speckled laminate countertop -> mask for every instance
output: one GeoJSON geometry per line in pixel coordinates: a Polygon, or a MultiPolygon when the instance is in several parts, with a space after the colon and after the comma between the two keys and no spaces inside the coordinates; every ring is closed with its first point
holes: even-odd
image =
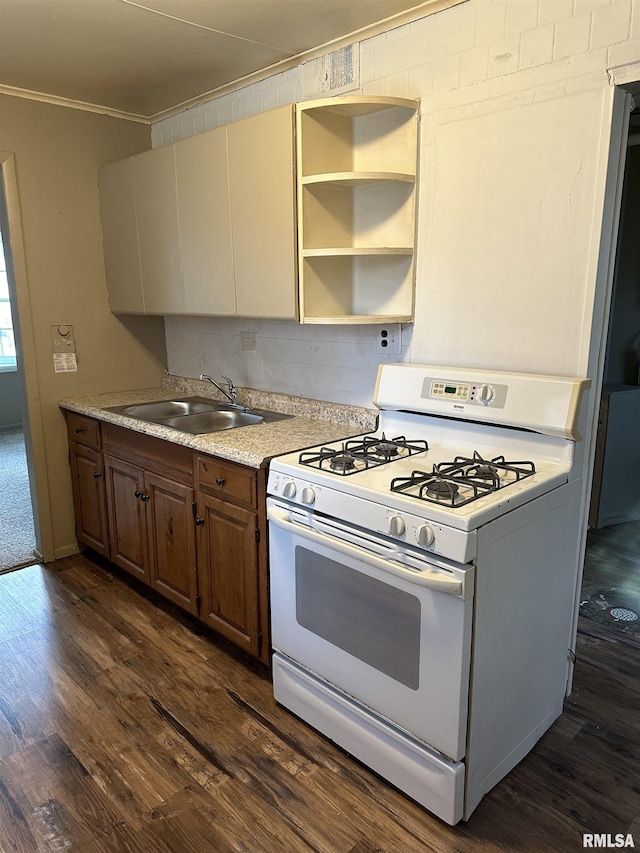
{"type": "Polygon", "coordinates": [[[117,406],[192,396],[206,397],[223,402],[223,397],[210,383],[198,380],[172,376],[163,377],[162,387],[94,395],[82,395],[62,399],[59,404],[61,408],[124,427],[255,468],[263,467],[275,456],[375,430],[377,415],[376,410],[266,392],[245,388],[239,389],[239,402],[249,407],[293,415],[288,419],[200,435],[193,435],[160,425],[138,420],[105,410],[117,406]]]}

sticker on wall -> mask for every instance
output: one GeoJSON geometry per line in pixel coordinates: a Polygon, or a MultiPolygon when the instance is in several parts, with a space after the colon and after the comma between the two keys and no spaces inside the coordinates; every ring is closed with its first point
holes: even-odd
{"type": "Polygon", "coordinates": [[[77,372],[77,363],[76,354],[73,352],[57,352],[53,354],[54,368],[55,373],[73,372],[77,372]]]}

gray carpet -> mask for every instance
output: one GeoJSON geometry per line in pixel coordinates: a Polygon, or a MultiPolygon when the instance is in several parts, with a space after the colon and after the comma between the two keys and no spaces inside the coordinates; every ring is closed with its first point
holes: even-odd
{"type": "Polygon", "coordinates": [[[13,428],[0,431],[0,571],[36,562],[38,558],[35,552],[35,538],[23,433],[21,428],[13,428]]]}

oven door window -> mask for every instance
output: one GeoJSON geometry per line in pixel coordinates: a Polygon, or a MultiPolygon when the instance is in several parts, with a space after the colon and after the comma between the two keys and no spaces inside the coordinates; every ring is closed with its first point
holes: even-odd
{"type": "Polygon", "coordinates": [[[360,572],[301,546],[296,546],[295,551],[296,616],[298,624],[386,675],[414,690],[419,688],[420,656],[421,602],[416,596],[360,572]]]}

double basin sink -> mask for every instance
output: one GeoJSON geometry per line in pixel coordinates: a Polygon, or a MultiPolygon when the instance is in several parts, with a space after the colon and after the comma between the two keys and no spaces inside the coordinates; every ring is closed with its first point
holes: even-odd
{"type": "Polygon", "coordinates": [[[287,419],[290,415],[260,410],[248,409],[230,404],[220,403],[210,399],[197,397],[189,397],[172,400],[162,400],[107,408],[106,410],[141,421],[160,425],[194,435],[210,433],[263,423],[267,423],[287,419]]]}

